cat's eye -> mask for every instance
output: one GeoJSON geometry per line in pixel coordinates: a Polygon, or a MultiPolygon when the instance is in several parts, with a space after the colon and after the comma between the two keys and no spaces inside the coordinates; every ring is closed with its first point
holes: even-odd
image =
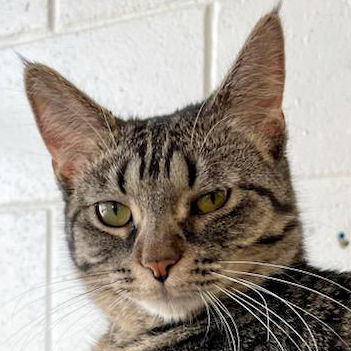
{"type": "Polygon", "coordinates": [[[99,219],[103,224],[112,227],[122,227],[128,224],[131,219],[132,215],[130,209],[126,206],[118,202],[112,201],[108,201],[106,202],[100,202],[96,204],[96,212],[99,219]]]}
{"type": "Polygon", "coordinates": [[[194,202],[195,208],[195,212],[202,214],[204,214],[212,212],[222,207],[226,202],[227,201],[228,195],[227,191],[223,190],[217,190],[212,192],[211,192],[204,195],[197,199],[195,203],[194,202]]]}

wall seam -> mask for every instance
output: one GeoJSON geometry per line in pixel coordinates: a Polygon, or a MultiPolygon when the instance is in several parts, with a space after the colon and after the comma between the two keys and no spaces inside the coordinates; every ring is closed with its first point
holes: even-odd
{"type": "Polygon", "coordinates": [[[57,9],[58,4],[57,0],[46,0],[49,2],[47,3],[48,9],[48,25],[51,32],[55,32],[56,30],[57,25],[56,21],[57,9]]]}
{"type": "Polygon", "coordinates": [[[52,301],[51,290],[52,268],[52,237],[54,218],[53,211],[50,207],[46,211],[46,219],[47,223],[46,232],[46,313],[45,311],[46,316],[45,337],[45,350],[50,351],[52,347],[52,338],[51,319],[52,301]]]}
{"type": "Polygon", "coordinates": [[[215,2],[207,4],[205,12],[204,40],[204,79],[203,94],[205,98],[215,89],[217,81],[217,59],[218,37],[218,22],[220,7],[219,1],[215,1],[215,2]]]}
{"type": "Polygon", "coordinates": [[[50,31],[40,30],[24,33],[16,33],[6,37],[0,38],[0,50],[30,43],[61,36],[98,29],[104,27],[109,27],[119,23],[125,22],[166,12],[177,11],[192,6],[208,4],[212,2],[212,0],[191,0],[179,2],[179,3],[166,6],[161,6],[153,9],[132,13],[103,20],[91,22],[87,21],[81,21],[78,25],[66,26],[66,29],[60,29],[57,20],[58,7],[57,0],[48,0],[50,5],[49,15],[49,23],[50,31]]]}
{"type": "Polygon", "coordinates": [[[46,210],[49,208],[47,207],[56,206],[62,206],[63,202],[63,201],[59,200],[49,201],[38,201],[33,200],[33,201],[24,202],[18,201],[0,203],[0,213],[12,211],[16,211],[20,208],[28,209],[32,210],[46,210]]]}

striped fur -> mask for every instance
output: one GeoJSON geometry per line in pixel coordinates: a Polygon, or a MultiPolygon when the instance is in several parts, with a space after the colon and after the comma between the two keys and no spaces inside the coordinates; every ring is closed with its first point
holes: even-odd
{"type": "Polygon", "coordinates": [[[281,108],[284,83],[284,51],[282,31],[278,14],[273,12],[260,20],[223,84],[203,103],[192,105],[167,116],[122,121],[95,103],[52,69],[39,64],[27,64],[25,78],[27,93],[43,138],[52,155],[54,169],[66,203],[66,233],[72,258],[95,303],[102,308],[111,322],[110,329],[95,348],[96,351],[199,350],[233,350],[235,341],[229,337],[235,334],[232,317],[236,321],[242,342],[238,346],[242,351],[287,350],[314,350],[316,342],[321,350],[347,350],[346,343],[350,343],[350,314],[346,307],[350,305],[350,294],[329,280],[350,286],[350,276],[318,272],[304,263],[301,239],[301,227],[285,151],[286,137],[284,118],[281,108]],[[95,204],[100,201],[117,201],[129,206],[134,220],[122,228],[113,228],[103,225],[96,215],[95,204]],[[226,190],[229,195],[225,204],[214,212],[202,215],[191,211],[192,205],[199,196],[218,189],[226,190]],[[180,259],[170,270],[168,279],[161,283],[142,262],[161,261],[173,257],[176,251],[180,259]],[[267,303],[292,329],[271,313],[271,334],[268,339],[264,305],[256,313],[262,318],[255,318],[247,303],[260,303],[263,294],[267,303]],[[306,323],[296,314],[289,304],[295,304],[307,310],[306,323]],[[209,309],[223,316],[218,320],[209,314],[209,309]],[[323,294],[331,296],[339,302],[328,300],[323,294]],[[321,320],[312,319],[311,314],[321,320]]]}

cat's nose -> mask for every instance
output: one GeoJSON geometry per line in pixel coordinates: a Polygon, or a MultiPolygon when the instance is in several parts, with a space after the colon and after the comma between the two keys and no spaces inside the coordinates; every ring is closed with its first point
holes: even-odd
{"type": "Polygon", "coordinates": [[[170,259],[166,260],[149,262],[143,263],[143,266],[151,270],[155,279],[159,280],[162,283],[164,283],[168,277],[169,272],[170,268],[176,264],[179,260],[179,258],[175,259],[170,259]]]}

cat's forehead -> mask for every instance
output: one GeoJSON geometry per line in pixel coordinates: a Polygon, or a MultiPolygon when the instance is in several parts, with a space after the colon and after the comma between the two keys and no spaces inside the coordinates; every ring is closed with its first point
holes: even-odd
{"type": "Polygon", "coordinates": [[[229,132],[221,128],[217,130],[204,125],[201,121],[195,122],[200,106],[192,106],[184,110],[178,111],[171,115],[143,120],[132,120],[126,121],[123,129],[115,138],[114,147],[110,150],[103,150],[99,163],[94,163],[91,168],[87,171],[80,191],[85,198],[87,194],[93,199],[100,195],[100,200],[123,196],[130,198],[138,199],[143,203],[150,203],[150,199],[157,197],[159,203],[175,202],[176,198],[188,193],[201,194],[219,188],[230,188],[243,177],[248,168],[253,175],[252,163],[259,170],[260,163],[259,154],[253,145],[248,142],[243,136],[233,130],[229,132]]]}

